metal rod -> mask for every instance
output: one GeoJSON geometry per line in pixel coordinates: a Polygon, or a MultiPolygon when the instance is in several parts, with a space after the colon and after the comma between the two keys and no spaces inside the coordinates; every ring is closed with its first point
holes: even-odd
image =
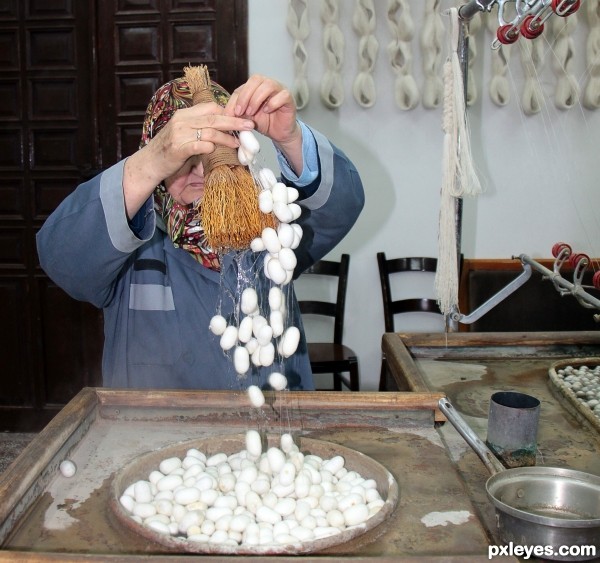
{"type": "Polygon", "coordinates": [[[600,310],[600,300],[592,296],[583,289],[581,285],[576,285],[563,278],[559,273],[554,272],[532,259],[526,255],[520,255],[519,258],[523,264],[528,264],[545,277],[551,280],[555,286],[565,289],[581,303],[585,303],[600,310]]]}

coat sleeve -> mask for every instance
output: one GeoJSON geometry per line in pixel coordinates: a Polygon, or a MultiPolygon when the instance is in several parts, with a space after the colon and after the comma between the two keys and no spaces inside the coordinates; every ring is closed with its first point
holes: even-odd
{"type": "Polygon", "coordinates": [[[296,222],[303,228],[303,235],[300,246],[295,250],[298,263],[295,272],[296,277],[331,251],[346,235],[355,223],[364,206],[365,199],[362,181],[356,168],[346,155],[323,135],[314,129],[310,129],[316,142],[319,162],[319,175],[312,185],[299,189],[300,193],[309,193],[307,197],[298,201],[302,208],[302,214],[296,222]]]}
{"type": "Polygon", "coordinates": [[[76,299],[90,302],[99,307],[105,307],[112,299],[115,283],[124,264],[135,250],[151,238],[155,228],[155,216],[150,198],[140,211],[142,227],[136,235],[130,227],[126,217],[122,186],[124,160],[89,181],[81,185],[60,204],[47,220],[37,235],[37,248],[41,267],[54,282],[76,299]]]}

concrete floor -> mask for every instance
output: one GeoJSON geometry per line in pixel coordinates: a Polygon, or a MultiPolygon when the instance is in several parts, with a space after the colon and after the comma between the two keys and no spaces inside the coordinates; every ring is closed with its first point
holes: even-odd
{"type": "Polygon", "coordinates": [[[36,435],[33,433],[20,433],[0,432],[0,473],[2,473],[36,435]]]}

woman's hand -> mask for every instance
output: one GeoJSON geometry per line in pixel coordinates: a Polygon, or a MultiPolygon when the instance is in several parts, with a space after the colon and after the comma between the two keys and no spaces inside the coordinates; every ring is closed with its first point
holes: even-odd
{"type": "Polygon", "coordinates": [[[300,174],[302,170],[302,133],[296,118],[296,107],[292,94],[279,82],[261,75],[252,75],[247,82],[234,91],[225,109],[226,114],[234,116],[252,119],[256,125],[256,130],[262,134],[270,138],[283,153],[296,172],[300,174]]]}
{"type": "Polygon", "coordinates": [[[212,153],[217,143],[234,149],[239,146],[238,138],[230,134],[231,131],[252,130],[255,126],[253,121],[243,117],[226,115],[224,108],[215,103],[206,103],[175,111],[172,117],[148,144],[128,158],[125,164],[123,186],[127,216],[132,218],[159,183],[177,173],[192,156],[212,153]]]}

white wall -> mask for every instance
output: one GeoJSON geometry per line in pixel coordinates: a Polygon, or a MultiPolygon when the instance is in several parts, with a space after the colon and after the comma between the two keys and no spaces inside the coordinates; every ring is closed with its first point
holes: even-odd
{"type": "MultiPolygon", "coordinates": [[[[353,1],[340,0],[340,25],[346,38],[345,59],[345,101],[339,110],[328,110],[319,99],[319,84],[324,70],[318,0],[308,0],[311,33],[305,43],[309,54],[310,102],[298,117],[322,131],[354,161],[361,175],[366,190],[366,206],[354,229],[329,256],[336,259],[343,251],[351,254],[351,263],[345,341],[359,353],[362,387],[365,391],[377,388],[381,338],[384,328],[376,259],[377,251],[385,251],[388,256],[437,255],[438,222],[442,140],[441,108],[402,111],[395,105],[392,90],[394,75],[387,61],[386,47],[390,38],[386,21],[387,2],[376,0],[379,54],[374,76],[377,88],[377,103],[368,110],[358,105],[351,94],[357,67],[357,38],[352,28],[353,1]]],[[[462,251],[467,258],[506,258],[523,253],[533,257],[550,257],[553,243],[565,240],[577,251],[600,257],[598,214],[600,195],[597,184],[600,173],[600,110],[592,111],[578,107],[568,111],[556,109],[552,96],[555,85],[552,47],[546,38],[545,58],[538,77],[547,96],[544,110],[537,115],[525,116],[518,105],[524,82],[519,52],[523,38],[513,47],[509,67],[512,101],[505,107],[494,106],[487,93],[490,70],[490,33],[481,31],[476,37],[472,76],[479,92],[477,101],[469,110],[473,154],[486,190],[480,198],[464,200],[462,251]]],[[[287,2],[279,0],[249,0],[249,42],[250,72],[270,75],[291,87],[293,83],[292,39],[286,30],[287,2]]],[[[586,79],[585,40],[588,32],[584,14],[580,13],[573,71],[583,86],[586,79]]],[[[413,73],[420,87],[423,80],[418,36],[422,21],[424,0],[410,0],[417,35],[413,41],[413,73]]],[[[439,324],[428,326],[420,318],[397,323],[397,330],[443,330],[439,324]]],[[[444,9],[453,4],[447,0],[441,3],[444,9]]]]}

